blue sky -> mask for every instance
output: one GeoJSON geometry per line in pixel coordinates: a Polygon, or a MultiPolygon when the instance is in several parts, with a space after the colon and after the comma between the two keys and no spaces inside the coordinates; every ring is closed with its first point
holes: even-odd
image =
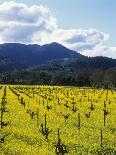
{"type": "Polygon", "coordinates": [[[79,52],[86,55],[91,56],[101,55],[116,58],[116,41],[115,37],[116,31],[116,22],[115,18],[116,14],[116,0],[0,0],[0,39],[0,43],[8,42],[31,43],[43,44],[53,42],[53,41],[58,42],[71,49],[79,52]],[[7,2],[4,5],[3,2],[7,2]],[[23,5],[19,3],[25,3],[23,5]],[[41,4],[43,8],[40,7],[41,4]],[[49,8],[49,10],[45,9],[49,8]],[[36,7],[32,6],[35,5],[36,7]]]}
{"type": "MultiPolygon", "coordinates": [[[[110,36],[109,40],[106,42],[110,45],[116,45],[116,38],[115,40],[116,32],[116,18],[115,20],[116,14],[116,0],[13,0],[16,2],[21,2],[25,3],[29,5],[36,4],[41,4],[48,7],[52,12],[53,15],[58,19],[58,23],[60,27],[65,28],[82,28],[86,29],[87,28],[94,28],[103,32],[105,32],[109,34],[110,36]]],[[[4,0],[0,0],[0,2],[4,2],[4,0]]]]}

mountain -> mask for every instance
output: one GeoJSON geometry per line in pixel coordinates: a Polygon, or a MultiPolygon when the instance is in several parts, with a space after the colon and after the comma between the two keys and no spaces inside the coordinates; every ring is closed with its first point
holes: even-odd
{"type": "Polygon", "coordinates": [[[105,57],[88,57],[84,56],[77,52],[71,50],[67,48],[60,44],[53,42],[54,43],[44,45],[42,46],[35,44],[29,45],[14,43],[9,43],[1,44],[0,47],[0,72],[12,71],[16,69],[33,68],[31,69],[42,70],[53,71],[53,72],[58,70],[61,69],[68,71],[74,71],[78,69],[84,69],[82,68],[89,69],[104,69],[102,70],[108,69],[114,67],[116,67],[116,59],[113,59],[105,57]]]}
{"type": "Polygon", "coordinates": [[[85,86],[89,86],[93,87],[93,86],[109,88],[110,87],[116,87],[116,59],[109,58],[100,56],[101,57],[88,57],[84,56],[77,52],[71,50],[65,47],[60,44],[53,42],[55,43],[47,44],[42,46],[34,44],[32,45],[28,45],[15,43],[11,43],[1,44],[0,47],[0,83],[3,83],[4,79],[7,83],[17,84],[15,83],[26,84],[40,84],[65,85],[72,85],[85,86]]]}
{"type": "Polygon", "coordinates": [[[98,57],[86,57],[82,59],[77,59],[79,60],[75,59],[67,61],[64,62],[63,65],[65,68],[72,68],[72,70],[84,69],[88,70],[86,69],[90,69],[92,70],[97,69],[106,70],[111,68],[116,67],[116,59],[114,59],[106,57],[100,56],[96,56],[98,57]]]}
{"type": "Polygon", "coordinates": [[[8,43],[4,44],[1,44],[0,47],[0,66],[2,67],[8,68],[6,67],[13,69],[13,65],[14,66],[15,66],[14,68],[23,68],[37,65],[49,63],[47,62],[55,60],[59,61],[64,60],[65,60],[73,58],[77,58],[79,59],[83,57],[82,55],[63,46],[57,43],[53,43],[41,46],[39,45],[34,44],[30,45],[19,44],[15,43],[8,43]],[[4,66],[5,63],[6,66],[4,66]],[[4,61],[4,64],[3,63],[4,61]]]}

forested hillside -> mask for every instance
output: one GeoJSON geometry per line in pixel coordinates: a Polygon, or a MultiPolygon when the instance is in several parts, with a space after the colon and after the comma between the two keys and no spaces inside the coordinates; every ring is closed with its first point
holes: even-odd
{"type": "Polygon", "coordinates": [[[109,88],[116,87],[116,59],[109,58],[105,57],[87,57],[80,54],[74,51],[72,51],[57,43],[52,43],[45,45],[41,46],[37,45],[12,44],[6,44],[0,45],[0,81],[1,83],[22,84],[36,84],[59,85],[68,85],[81,86],[98,87],[102,87],[109,88]]]}

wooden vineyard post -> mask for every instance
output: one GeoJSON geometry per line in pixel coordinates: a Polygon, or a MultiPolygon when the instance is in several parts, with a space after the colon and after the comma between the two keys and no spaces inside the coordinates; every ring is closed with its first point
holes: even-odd
{"type": "Polygon", "coordinates": [[[37,127],[39,124],[39,109],[37,109],[37,127]]]}
{"type": "Polygon", "coordinates": [[[44,104],[44,97],[43,99],[43,106],[44,104]]]}
{"type": "Polygon", "coordinates": [[[60,139],[60,131],[58,127],[58,142],[60,139]]]}
{"type": "Polygon", "coordinates": [[[106,109],[106,103],[104,101],[104,110],[103,108],[104,116],[104,126],[106,126],[106,116],[111,113],[107,111],[109,110],[106,109]]]}
{"type": "MultiPolygon", "coordinates": [[[[46,113],[45,115],[45,132],[46,130],[46,113]]],[[[47,140],[47,137],[46,138],[47,140]]]]}
{"type": "Polygon", "coordinates": [[[91,100],[91,104],[90,109],[92,111],[95,109],[93,104],[91,100]]]}
{"type": "Polygon", "coordinates": [[[58,105],[60,105],[60,100],[58,96],[58,105]]]}
{"type": "Polygon", "coordinates": [[[78,113],[78,127],[80,132],[80,125],[81,127],[80,120],[80,113],[78,113]]]}
{"type": "Polygon", "coordinates": [[[46,107],[49,112],[50,108],[51,110],[52,108],[53,107],[48,105],[48,99],[47,101],[47,106],[46,107]]]}
{"type": "Polygon", "coordinates": [[[106,123],[106,118],[105,113],[104,111],[104,127],[106,123]]]}
{"type": "Polygon", "coordinates": [[[33,92],[33,100],[35,96],[34,97],[35,94],[33,92]]]}
{"type": "Polygon", "coordinates": [[[106,117],[105,113],[106,109],[106,105],[104,101],[104,127],[106,124],[106,117]]]}
{"type": "Polygon", "coordinates": [[[4,92],[4,96],[6,96],[6,87],[5,85],[4,92]]]}
{"type": "Polygon", "coordinates": [[[22,96],[20,101],[21,103],[24,107],[25,109],[25,103],[23,99],[23,98],[22,96]]]}
{"type": "Polygon", "coordinates": [[[101,143],[100,141],[101,144],[101,148],[103,145],[103,133],[101,128],[100,139],[101,143]]]}
{"type": "Polygon", "coordinates": [[[3,128],[3,126],[7,126],[9,124],[4,122],[3,121],[3,116],[4,112],[8,112],[6,109],[5,105],[7,104],[6,97],[6,87],[5,85],[4,92],[1,103],[1,110],[0,108],[1,113],[0,117],[2,118],[0,118],[1,128],[3,128]]]}
{"type": "Polygon", "coordinates": [[[82,105],[82,97],[81,95],[80,104],[80,108],[82,105]]]}
{"type": "Polygon", "coordinates": [[[2,129],[3,121],[3,111],[2,102],[1,104],[1,127],[2,129]]]}
{"type": "Polygon", "coordinates": [[[63,155],[69,152],[69,149],[68,151],[67,146],[62,143],[60,136],[60,129],[58,127],[58,141],[56,145],[55,146],[55,153],[58,155],[63,155]]]}
{"type": "Polygon", "coordinates": [[[41,101],[39,97],[39,106],[41,103],[41,101]]]}
{"type": "Polygon", "coordinates": [[[43,135],[44,137],[45,135],[45,139],[48,140],[48,135],[51,133],[52,129],[51,131],[48,127],[47,129],[47,125],[46,114],[45,115],[44,126],[42,123],[41,125],[41,129],[39,130],[43,135]]]}
{"type": "Polygon", "coordinates": [[[1,120],[0,118],[1,124],[1,129],[3,126],[3,110],[5,105],[4,101],[5,102],[6,91],[6,87],[5,85],[4,92],[4,96],[2,97],[1,108],[1,120]]]}
{"type": "Polygon", "coordinates": [[[75,102],[71,103],[73,104],[72,110],[74,113],[78,110],[75,106],[76,103],[75,102]]]}

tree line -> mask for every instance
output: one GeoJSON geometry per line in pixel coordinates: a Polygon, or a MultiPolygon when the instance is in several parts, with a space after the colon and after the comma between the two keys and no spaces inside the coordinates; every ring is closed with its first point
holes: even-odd
{"type": "Polygon", "coordinates": [[[112,68],[107,70],[95,69],[86,69],[82,68],[84,69],[79,69],[72,72],[71,71],[59,70],[55,72],[44,71],[40,70],[16,70],[10,73],[5,73],[0,75],[0,82],[1,84],[5,83],[12,84],[20,84],[43,85],[55,85],[72,86],[87,87],[106,88],[116,88],[116,68],[112,68]]]}

